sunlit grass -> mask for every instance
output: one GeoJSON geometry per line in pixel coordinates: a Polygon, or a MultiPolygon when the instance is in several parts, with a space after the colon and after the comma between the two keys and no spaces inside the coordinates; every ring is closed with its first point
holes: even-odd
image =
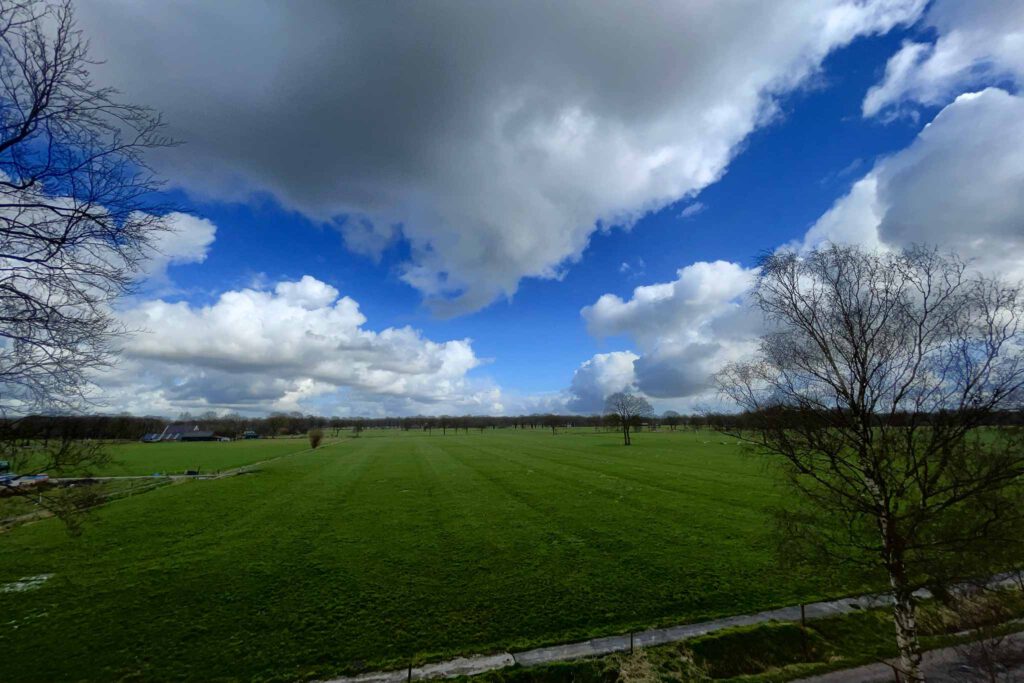
{"type": "MultiPolygon", "coordinates": [[[[780,495],[762,461],[716,433],[641,433],[627,449],[614,433],[501,430],[452,434],[369,432],[266,464],[255,474],[167,487],[106,506],[81,538],[68,538],[55,520],[25,526],[0,537],[0,583],[43,574],[55,575],[35,591],[3,595],[1,680],[109,679],[288,679],[404,664],[409,659],[532,645],[731,614],[823,597],[850,589],[779,570],[769,536],[768,506],[780,495]]],[[[197,448],[236,448],[236,444],[154,445],[188,450],[174,466],[189,467],[197,448]]],[[[275,442],[240,442],[236,449],[268,449],[232,462],[264,460],[275,442]]],[[[139,471],[153,469],[153,445],[138,445],[139,471]]]]}

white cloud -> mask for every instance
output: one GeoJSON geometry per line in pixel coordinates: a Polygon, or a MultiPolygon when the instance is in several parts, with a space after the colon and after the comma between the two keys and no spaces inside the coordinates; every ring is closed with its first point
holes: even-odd
{"type": "MultiPolygon", "coordinates": [[[[753,350],[760,327],[759,319],[746,306],[743,298],[756,276],[756,271],[725,261],[696,263],[679,270],[677,279],[671,282],[637,287],[628,302],[612,294],[605,294],[594,304],[581,311],[591,333],[598,337],[627,335],[637,343],[643,355],[631,354],[630,377],[640,391],[653,398],[687,398],[693,400],[708,400],[709,377],[724,364],[753,350]]],[[[622,388],[603,387],[606,395],[622,388]]]]}
{"type": "Polygon", "coordinates": [[[908,42],[889,60],[882,83],[870,89],[862,103],[864,116],[899,113],[904,102],[909,101],[927,105],[944,105],[960,92],[1004,79],[1020,83],[1024,78],[1024,4],[1016,0],[937,0],[927,13],[926,22],[939,35],[934,43],[922,42],[908,42]]]}
{"type": "MultiPolygon", "coordinates": [[[[934,245],[970,260],[974,268],[1013,279],[1024,278],[1024,99],[994,88],[979,93],[962,95],[937,115],[908,147],[878,162],[798,240],[786,246],[804,250],[827,242],[856,244],[875,249],[896,249],[919,244],[934,245]]],[[[709,377],[725,363],[753,352],[762,329],[759,315],[743,303],[757,271],[721,261],[713,263],[696,263],[680,270],[675,281],[636,288],[628,301],[607,293],[581,313],[595,336],[625,335],[635,340],[641,352],[633,363],[636,386],[650,397],[683,399],[682,408],[715,401],[709,392],[709,377]]]]}
{"type": "Polygon", "coordinates": [[[598,354],[582,364],[574,373],[565,406],[566,410],[577,413],[594,413],[603,411],[606,397],[620,391],[630,391],[635,389],[634,362],[640,357],[628,350],[602,354],[598,354]]]}
{"type": "Polygon", "coordinates": [[[825,241],[862,244],[873,247],[896,248],[929,243],[957,253],[980,269],[1014,279],[1024,277],[1024,98],[995,88],[961,96],[941,111],[930,124],[925,127],[910,146],[881,161],[810,228],[802,243],[807,248],[825,241]]]}
{"type": "MultiPolygon", "coordinates": [[[[638,287],[634,289],[632,298],[626,301],[613,294],[605,294],[593,305],[585,307],[581,312],[591,334],[600,337],[628,334],[634,338],[642,348],[649,349],[664,342],[669,336],[675,341],[696,340],[709,326],[720,324],[742,309],[740,298],[748,289],[754,278],[754,271],[726,261],[696,263],[679,270],[677,279],[671,282],[638,287]]],[[[722,332],[729,334],[728,326],[722,332]]]]}
{"type": "Polygon", "coordinates": [[[409,242],[411,257],[401,274],[443,315],[475,310],[515,291],[523,277],[554,278],[581,255],[595,229],[630,225],[644,214],[695,193],[720,177],[743,139],[778,113],[774,98],[801,86],[830,52],[856,38],[916,20],[925,0],[779,0],[768,3],[591,2],[575,4],[459,3],[304,3],[287,5],[251,2],[126,3],[121,0],[99,0],[77,6],[84,30],[93,40],[100,78],[166,113],[171,133],[188,142],[153,161],[176,182],[196,193],[237,200],[262,191],[316,219],[350,218],[340,226],[351,249],[371,254],[391,243],[398,229],[409,242]]]}
{"type": "Polygon", "coordinates": [[[254,411],[313,409],[335,414],[343,406],[375,404],[404,412],[501,411],[500,390],[467,377],[467,373],[480,364],[468,339],[434,342],[409,327],[369,330],[357,303],[330,285],[306,275],[299,281],[278,283],[273,290],[247,289],[225,292],[208,307],[154,300],[141,301],[119,314],[126,327],[139,331],[126,339],[120,369],[97,379],[113,406],[138,412],[177,412],[173,409],[226,408],[254,411]]]}
{"type": "Polygon", "coordinates": [[[158,233],[153,243],[149,258],[141,264],[141,277],[159,284],[165,284],[167,280],[167,266],[191,263],[203,263],[216,237],[216,226],[209,220],[178,212],[167,215],[166,226],[167,230],[158,233]]]}
{"type": "Polygon", "coordinates": [[[699,201],[695,201],[684,208],[679,214],[679,218],[684,219],[692,218],[706,210],[706,205],[699,201]]]}

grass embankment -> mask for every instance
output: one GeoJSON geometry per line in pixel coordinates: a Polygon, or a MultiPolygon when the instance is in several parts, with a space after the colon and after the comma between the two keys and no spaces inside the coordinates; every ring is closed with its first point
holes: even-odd
{"type": "MultiPolygon", "coordinates": [[[[532,646],[757,610],[857,590],[777,569],[765,508],[781,495],[760,462],[713,433],[642,433],[628,449],[611,433],[498,430],[465,434],[374,432],[269,463],[253,475],[167,487],[104,507],[81,538],[69,538],[54,520],[28,525],[0,537],[0,584],[43,574],[54,575],[34,591],[0,594],[2,606],[0,680],[222,679],[237,680],[320,677],[466,653],[532,646]]],[[[167,444],[166,471],[174,448],[223,447],[235,444],[167,444]]],[[[213,468],[189,452],[175,466],[213,468]]],[[[241,442],[236,447],[277,448],[272,442],[241,442]]],[[[138,445],[140,454],[155,454],[154,445],[138,445]]]]}

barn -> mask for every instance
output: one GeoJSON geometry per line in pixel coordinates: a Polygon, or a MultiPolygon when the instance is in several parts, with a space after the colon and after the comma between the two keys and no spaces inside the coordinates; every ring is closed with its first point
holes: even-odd
{"type": "Polygon", "coordinates": [[[203,430],[198,424],[188,423],[168,424],[159,436],[158,441],[215,441],[216,437],[213,431],[203,430]]]}

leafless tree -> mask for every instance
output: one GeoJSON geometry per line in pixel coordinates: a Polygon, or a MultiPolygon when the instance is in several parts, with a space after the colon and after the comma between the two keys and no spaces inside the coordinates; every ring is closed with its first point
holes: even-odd
{"type": "MultiPolygon", "coordinates": [[[[70,0],[59,2],[1,0],[0,5],[0,411],[6,432],[16,428],[17,417],[33,410],[45,412],[74,410],[86,400],[90,372],[107,364],[120,329],[110,311],[111,302],[129,291],[157,233],[166,229],[167,206],[158,198],[159,185],[145,163],[145,152],[171,143],[161,132],[161,118],[148,108],[121,103],[115,91],[94,85],[89,74],[88,44],[76,26],[70,0]]],[[[44,461],[80,471],[98,455],[92,448],[79,449],[77,458],[70,444],[52,458],[13,454],[22,469],[44,461]]]]}
{"type": "Polygon", "coordinates": [[[1022,302],[1019,288],[970,273],[960,260],[920,247],[900,253],[873,253],[850,247],[832,246],[806,254],[778,253],[765,259],[752,297],[774,330],[763,337],[759,358],[729,367],[718,376],[719,386],[750,414],[735,435],[782,459],[794,491],[793,506],[783,517],[799,556],[846,567],[859,565],[888,578],[894,602],[893,613],[903,672],[910,681],[922,680],[914,591],[919,586],[949,581],[954,576],[993,570],[1012,557],[1018,559],[1022,534],[1021,478],[1024,474],[1024,450],[1019,429],[985,429],[986,419],[996,411],[1019,410],[1024,382],[1022,354],[1022,302]]]}
{"type": "Polygon", "coordinates": [[[618,418],[619,425],[622,430],[625,446],[631,445],[631,429],[638,420],[652,413],[652,408],[650,404],[644,397],[625,392],[619,392],[609,396],[606,400],[605,410],[618,418]]]}

